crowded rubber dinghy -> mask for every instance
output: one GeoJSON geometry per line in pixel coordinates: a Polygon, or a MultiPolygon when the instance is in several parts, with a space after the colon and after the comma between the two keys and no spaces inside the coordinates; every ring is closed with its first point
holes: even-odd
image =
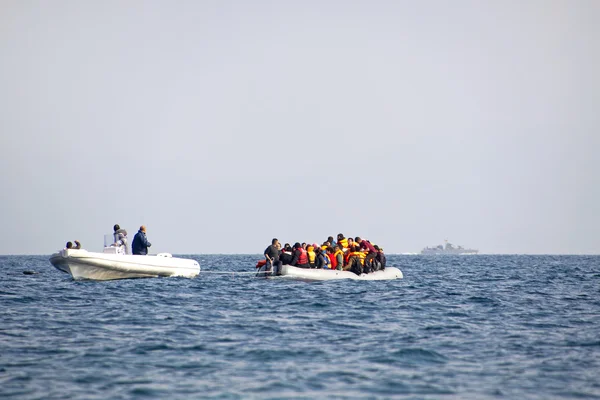
{"type": "Polygon", "coordinates": [[[387,266],[386,258],[383,248],[361,237],[347,238],[341,232],[335,241],[331,235],[322,245],[296,242],[292,247],[288,242],[282,246],[278,238],[273,238],[270,245],[264,251],[264,259],[257,263],[257,276],[295,276],[307,279],[313,277],[318,280],[347,278],[352,279],[364,278],[369,280],[382,279],[393,279],[402,278],[402,274],[399,269],[387,266]]]}

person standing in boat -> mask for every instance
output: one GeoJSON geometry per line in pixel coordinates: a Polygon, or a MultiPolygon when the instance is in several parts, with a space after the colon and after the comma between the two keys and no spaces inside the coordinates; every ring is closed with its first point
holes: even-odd
{"type": "Polygon", "coordinates": [[[266,267],[267,271],[271,270],[272,266],[274,269],[273,273],[276,275],[281,275],[281,267],[282,263],[279,258],[281,253],[280,248],[280,244],[277,238],[272,238],[272,244],[265,249],[264,254],[265,258],[267,261],[266,267]]]}
{"type": "Polygon", "coordinates": [[[132,253],[135,255],[147,255],[148,251],[148,247],[152,244],[147,240],[146,233],[146,228],[143,224],[139,230],[134,237],[132,244],[132,253]]]}
{"type": "Polygon", "coordinates": [[[116,247],[120,247],[123,246],[124,248],[124,253],[128,255],[127,238],[127,231],[124,229],[120,228],[119,224],[115,224],[113,228],[114,230],[113,236],[114,238],[114,244],[112,244],[116,247]]]}

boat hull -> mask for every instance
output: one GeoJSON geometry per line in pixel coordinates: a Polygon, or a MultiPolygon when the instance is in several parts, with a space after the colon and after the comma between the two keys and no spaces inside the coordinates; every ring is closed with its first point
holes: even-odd
{"type": "Polygon", "coordinates": [[[197,261],[189,259],[176,258],[168,254],[149,256],[114,254],[88,252],[84,250],[75,250],[69,249],[54,253],[50,258],[50,262],[54,267],[63,272],[68,273],[76,280],[106,280],[153,277],[168,277],[175,276],[191,278],[197,276],[201,270],[197,261]]]}
{"type": "MultiPolygon", "coordinates": [[[[386,267],[385,270],[376,271],[371,273],[358,275],[352,272],[327,269],[312,269],[300,268],[288,265],[283,265],[282,268],[281,278],[296,279],[311,281],[340,280],[338,279],[365,280],[385,280],[402,279],[403,277],[401,270],[395,267],[386,267]]],[[[261,272],[260,270],[257,276],[260,276],[261,272]]],[[[262,276],[265,276],[264,270],[262,274],[262,276]]]]}

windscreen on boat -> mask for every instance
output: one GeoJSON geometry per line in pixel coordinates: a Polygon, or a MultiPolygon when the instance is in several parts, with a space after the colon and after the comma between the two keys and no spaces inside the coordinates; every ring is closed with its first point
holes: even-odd
{"type": "Polygon", "coordinates": [[[105,234],[104,237],[104,247],[108,247],[112,245],[114,242],[114,238],[113,234],[105,234]]]}

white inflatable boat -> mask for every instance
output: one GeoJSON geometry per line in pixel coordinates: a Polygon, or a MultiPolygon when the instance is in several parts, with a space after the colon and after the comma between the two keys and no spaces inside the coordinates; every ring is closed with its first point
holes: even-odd
{"type": "Polygon", "coordinates": [[[105,247],[103,253],[91,252],[81,249],[64,249],[50,256],[50,263],[59,270],[71,274],[74,279],[106,280],[153,277],[168,277],[175,276],[191,278],[197,276],[200,271],[199,263],[195,260],[172,257],[169,253],[160,253],[156,255],[129,255],[123,254],[118,247],[105,247]]]}
{"type": "MultiPolygon", "coordinates": [[[[327,269],[314,269],[300,268],[288,265],[282,265],[282,272],[280,277],[304,280],[312,280],[317,281],[343,279],[362,280],[383,280],[402,279],[403,277],[401,270],[395,267],[386,267],[385,270],[381,270],[365,274],[358,275],[352,272],[327,269]]],[[[271,272],[266,271],[264,266],[259,269],[257,273],[258,277],[272,276],[271,272]]]]}

